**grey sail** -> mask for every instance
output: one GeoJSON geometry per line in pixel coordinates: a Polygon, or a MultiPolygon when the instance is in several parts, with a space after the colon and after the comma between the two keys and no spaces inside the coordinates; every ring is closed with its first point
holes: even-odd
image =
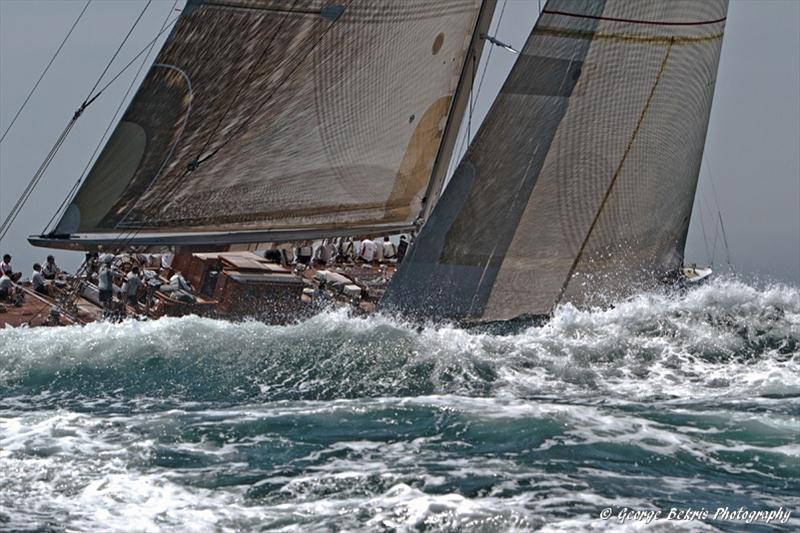
{"type": "Polygon", "coordinates": [[[601,304],[641,289],[680,268],[707,130],[728,1],[663,0],[550,0],[545,7],[499,95],[411,251],[391,283],[381,305],[417,315],[480,321],[506,320],[521,316],[549,314],[557,304],[569,302],[582,306],[601,304]]]}
{"type": "MultiPolygon", "coordinates": [[[[295,0],[189,0],[178,22],[110,140],[56,227],[54,235],[69,235],[68,245],[89,246],[119,242],[138,244],[216,244],[330,236],[367,232],[410,229],[420,214],[477,21],[488,18],[480,0],[295,0]]],[[[36,244],[59,245],[59,239],[32,239],[36,244]]]]}

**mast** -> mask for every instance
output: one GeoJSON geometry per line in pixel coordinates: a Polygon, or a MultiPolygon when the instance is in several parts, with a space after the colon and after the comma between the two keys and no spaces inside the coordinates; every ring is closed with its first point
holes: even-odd
{"type": "Polygon", "coordinates": [[[449,165],[457,142],[459,130],[469,102],[473,96],[473,86],[477,68],[483,53],[485,40],[480,37],[487,32],[495,12],[497,0],[483,0],[469,46],[469,51],[466,55],[457,88],[454,94],[448,119],[443,134],[443,138],[434,165],[429,183],[424,196],[423,209],[420,215],[420,221],[423,225],[427,220],[441,194],[449,165]]]}

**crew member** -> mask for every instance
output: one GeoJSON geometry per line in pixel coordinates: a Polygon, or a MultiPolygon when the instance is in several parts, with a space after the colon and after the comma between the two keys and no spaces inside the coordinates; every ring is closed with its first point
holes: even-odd
{"type": "Polygon", "coordinates": [[[319,310],[323,310],[331,306],[335,299],[328,289],[328,285],[325,280],[321,280],[316,290],[314,291],[312,300],[315,307],[319,310]]]}
{"type": "Polygon", "coordinates": [[[11,277],[13,273],[13,269],[11,266],[11,261],[12,257],[8,254],[4,254],[2,263],[0,261],[0,275],[5,274],[11,277]]]}
{"type": "Polygon", "coordinates": [[[111,310],[113,302],[113,280],[115,273],[111,266],[113,256],[104,258],[98,274],[98,280],[99,298],[104,311],[104,315],[108,315],[111,310]]]}
{"type": "Polygon", "coordinates": [[[369,238],[366,238],[361,241],[361,246],[359,254],[359,258],[365,262],[370,263],[375,259],[376,247],[375,243],[369,238]]]}
{"type": "Polygon", "coordinates": [[[56,263],[53,255],[48,255],[46,259],[46,263],[42,268],[42,276],[47,280],[55,280],[60,271],[56,263]]]}
{"type": "Polygon", "coordinates": [[[386,261],[397,258],[397,250],[394,244],[393,244],[387,235],[384,239],[382,246],[383,250],[383,257],[386,261]]]}
{"type": "Polygon", "coordinates": [[[409,246],[409,242],[406,235],[401,235],[396,254],[397,258],[397,262],[398,264],[402,262],[408,250],[409,246]]]}
{"type": "Polygon", "coordinates": [[[193,289],[179,271],[176,271],[170,279],[168,284],[175,290],[182,290],[191,293],[193,292],[193,289]]]}
{"type": "Polygon", "coordinates": [[[342,262],[349,262],[353,261],[355,255],[354,250],[354,244],[352,238],[348,237],[341,240],[339,246],[338,260],[342,262]]]}
{"type": "Polygon", "coordinates": [[[313,254],[313,247],[309,245],[305,245],[298,248],[296,256],[297,258],[297,262],[308,266],[311,262],[313,254]]]}
{"type": "Polygon", "coordinates": [[[138,313],[138,295],[137,297],[138,290],[142,283],[139,273],[139,266],[133,266],[127,275],[123,284],[122,289],[125,299],[125,304],[130,305],[133,309],[135,313],[138,313]]]}
{"type": "Polygon", "coordinates": [[[12,255],[4,254],[2,263],[0,261],[0,274],[6,274],[14,283],[18,282],[21,276],[20,272],[15,273],[11,264],[12,255]]]}
{"type": "Polygon", "coordinates": [[[264,251],[264,258],[268,261],[279,264],[283,263],[283,256],[280,249],[275,248],[269,249],[264,251]]]}
{"type": "Polygon", "coordinates": [[[14,284],[10,276],[4,272],[0,276],[0,301],[12,301],[14,296],[14,284]]]}
{"type": "Polygon", "coordinates": [[[77,272],[79,276],[82,272],[89,280],[93,279],[99,270],[101,263],[99,260],[99,254],[96,252],[86,252],[84,260],[77,272]]]}
{"type": "Polygon", "coordinates": [[[322,244],[318,248],[316,252],[316,257],[318,262],[323,265],[328,265],[333,261],[336,250],[334,245],[327,240],[324,240],[322,244]]]}
{"type": "Polygon", "coordinates": [[[42,272],[43,268],[39,263],[34,263],[33,268],[33,272],[31,278],[32,287],[37,293],[41,294],[48,295],[47,287],[45,282],[45,278],[42,272]]]}

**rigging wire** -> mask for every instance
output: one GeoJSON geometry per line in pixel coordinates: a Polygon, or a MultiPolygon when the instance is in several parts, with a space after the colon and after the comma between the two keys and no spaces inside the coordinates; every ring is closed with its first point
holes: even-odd
{"type": "Polygon", "coordinates": [[[733,266],[731,260],[730,252],[729,248],[725,229],[721,213],[721,211],[718,211],[719,222],[722,234],[724,247],[725,247],[726,259],[727,264],[730,270],[733,270],[733,266]]]}
{"type": "MultiPolygon", "coordinates": [[[[42,231],[42,235],[47,234],[47,230],[61,214],[73,197],[85,177],[95,157],[103,145],[107,135],[116,122],[120,111],[143,69],[148,62],[149,57],[156,43],[157,38],[150,42],[145,55],[122,98],[105,130],[77,180],[65,197],[60,205],[42,231]]],[[[161,35],[168,24],[170,15],[174,10],[179,0],[174,0],[171,8],[163,22],[160,31],[157,35],[161,35]]],[[[140,52],[136,57],[141,56],[140,52]]]]}
{"type": "Polygon", "coordinates": [[[712,250],[712,254],[711,261],[709,266],[713,267],[715,261],[716,255],[717,244],[719,235],[719,226],[715,219],[714,232],[714,238],[712,250]]]}
{"type": "Polygon", "coordinates": [[[170,21],[164,27],[150,42],[146,44],[144,48],[138,53],[112,78],[98,90],[96,94],[92,99],[92,101],[111,85],[131,66],[135,63],[138,58],[148,50],[159,38],[164,32],[171,28],[171,26],[180,18],[179,14],[170,21]]]}
{"type": "Polygon", "coordinates": [[[0,242],[1,242],[14,222],[32,193],[44,173],[50,164],[76,122],[78,117],[78,112],[67,125],[37,170],[3,222],[0,226],[0,242]]]}
{"type": "Polygon", "coordinates": [[[22,112],[50,68],[81,19],[89,6],[92,0],[87,0],[87,1],[82,10],[71,26],[68,32],[49,61],[32,88],[12,119],[9,125],[0,138],[0,143],[4,140],[7,135],[22,112]]]}
{"type": "MultiPolygon", "coordinates": [[[[704,187],[700,186],[701,198],[701,207],[704,205],[708,214],[713,218],[713,214],[715,210],[709,201],[704,187]]],[[[710,262],[709,266],[713,266],[716,256],[716,248],[718,233],[718,225],[715,219],[714,221],[714,239],[712,248],[710,254],[710,262]]]]}
{"type": "Polygon", "coordinates": [[[149,0],[135,21],[92,88],[87,97],[76,111],[40,166],[31,179],[0,227],[0,243],[5,236],[15,220],[26,204],[37,185],[55,157],[58,151],[65,141],[67,136],[86,108],[100,96],[102,90],[92,95],[105,74],[139,22],[153,0],[149,0]]]}
{"type": "MultiPolygon", "coordinates": [[[[698,207],[698,211],[702,233],[707,259],[710,263],[711,258],[706,229],[705,227],[704,220],[703,202],[700,200],[698,207]]],[[[702,196],[702,190],[701,193],[702,196]]]]}
{"type": "MultiPolygon", "coordinates": [[[[698,207],[698,211],[706,254],[706,260],[709,267],[713,266],[715,255],[709,246],[708,233],[705,224],[705,216],[709,213],[713,213],[714,211],[708,201],[703,184],[702,182],[698,182],[698,188],[695,196],[698,207]]],[[[702,176],[702,167],[703,161],[701,158],[701,167],[700,172],[702,176]]],[[[716,227],[716,221],[714,225],[716,227]]]]}
{"type": "MultiPolygon", "coordinates": [[[[86,101],[89,101],[98,85],[107,72],[139,22],[152,2],[152,0],[148,0],[144,7],[113,55],[107,64],[105,68],[89,92],[86,101]]],[[[91,99],[94,100],[103,91],[101,90],[91,99]]]]}
{"type": "MultiPolygon", "coordinates": [[[[723,239],[723,244],[726,256],[726,260],[728,267],[731,271],[735,271],[732,263],[731,256],[723,221],[722,210],[720,206],[717,193],[716,182],[712,168],[709,160],[704,151],[701,162],[704,162],[708,171],[708,175],[711,183],[713,196],[718,217],[719,226],[721,230],[723,239]]],[[[709,149],[711,149],[710,140],[708,140],[709,149]]]]}
{"type": "MultiPolygon", "coordinates": [[[[457,156],[451,160],[448,170],[448,174],[452,174],[455,169],[462,159],[471,140],[471,136],[469,131],[467,131],[465,136],[462,136],[458,149],[453,152],[457,156]]],[[[475,95],[475,100],[479,97],[481,90],[489,65],[494,46],[490,46],[482,72],[475,95]]],[[[507,3],[507,0],[504,0],[503,5],[499,13],[497,23],[494,30],[494,35],[499,35],[499,30],[507,3]]],[[[472,84],[470,96],[470,101],[472,101],[472,87],[474,87],[474,80],[476,75],[474,63],[473,64],[472,84]]],[[[468,130],[472,117],[472,106],[470,105],[468,120],[468,130]]]]}
{"type": "Polygon", "coordinates": [[[476,62],[476,54],[474,49],[470,50],[472,62],[472,73],[470,85],[469,106],[469,110],[467,124],[467,131],[466,138],[471,138],[471,126],[474,109],[474,103],[475,97],[474,92],[474,81],[477,67],[476,62]]]}
{"type": "MultiPolygon", "coordinates": [[[[59,214],[73,197],[88,171],[91,164],[104,142],[105,138],[115,123],[121,109],[148,60],[158,38],[150,41],[149,48],[123,96],[103,134],[86,164],[80,176],[43,230],[44,235],[48,228],[56,219],[59,214]]],[[[80,275],[87,264],[82,264],[69,288],[56,304],[63,310],[70,309],[80,294],[80,289],[82,282],[80,275]]],[[[170,14],[175,10],[178,0],[174,0],[169,12],[162,23],[160,35],[167,26],[170,14]]],[[[39,316],[44,309],[51,304],[45,303],[34,316],[39,316]]]]}

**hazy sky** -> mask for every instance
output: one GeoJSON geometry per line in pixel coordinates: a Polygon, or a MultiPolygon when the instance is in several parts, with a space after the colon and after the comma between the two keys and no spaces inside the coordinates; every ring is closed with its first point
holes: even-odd
{"type": "MultiPolygon", "coordinates": [[[[709,130],[687,249],[687,260],[707,264],[713,257],[715,265],[723,266],[726,260],[716,215],[718,208],[722,213],[733,263],[737,272],[800,283],[800,0],[731,0],[709,130]]],[[[0,148],[0,218],[4,218],[74,112],[84,98],[143,6],[146,0],[95,0],[0,148]]],[[[0,0],[0,135],[4,131],[86,1],[82,0],[0,0]]],[[[27,274],[32,263],[43,259],[49,251],[29,246],[24,237],[41,231],[80,174],[134,76],[134,67],[113,84],[89,109],[78,122],[22,214],[0,246],[0,250],[13,254],[15,267],[27,274]]],[[[540,0],[500,0],[490,32],[517,48],[521,47],[538,13],[540,0]],[[498,28],[499,11],[505,5],[503,15],[498,28]]],[[[173,0],[154,0],[110,71],[115,73],[154,37],[172,8],[173,0]]],[[[472,133],[499,89],[515,57],[502,49],[494,49],[476,104],[472,133]]],[[[81,254],[58,252],[60,262],[73,268],[81,254]]]]}

